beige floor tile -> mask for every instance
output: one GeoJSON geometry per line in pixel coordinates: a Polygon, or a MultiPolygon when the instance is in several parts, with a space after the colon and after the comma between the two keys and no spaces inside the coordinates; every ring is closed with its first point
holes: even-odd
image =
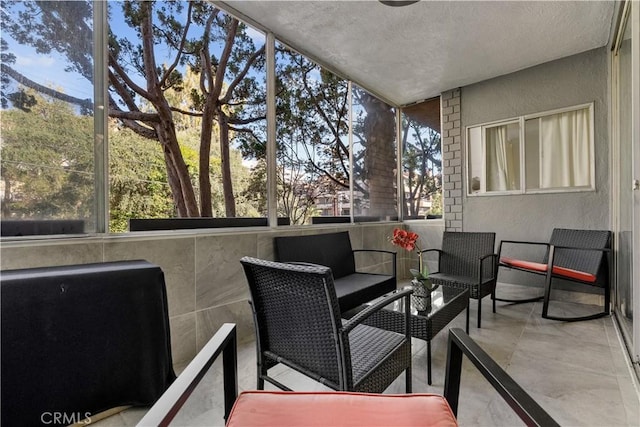
{"type": "MultiPolygon", "coordinates": [[[[484,298],[482,328],[478,329],[475,324],[477,301],[471,301],[471,319],[470,336],[563,426],[640,426],[640,404],[638,392],[629,369],[628,360],[618,339],[612,317],[582,322],[557,322],[540,318],[541,303],[518,304],[497,303],[497,313],[492,313],[489,298],[484,298]]],[[[463,368],[458,419],[462,426],[508,426],[521,425],[520,420],[469,362],[465,360],[463,368]]],[[[175,421],[175,425],[223,426],[220,369],[217,362],[199,388],[191,401],[175,421]]],[[[432,362],[433,384],[428,387],[426,376],[427,363],[426,344],[420,340],[413,339],[413,391],[442,393],[446,363],[447,333],[443,331],[432,340],[432,362]]],[[[238,351],[239,390],[251,390],[256,388],[256,365],[255,342],[240,343],[238,351]]],[[[272,376],[295,390],[328,390],[325,386],[283,366],[278,366],[269,370],[272,376]]],[[[144,412],[144,408],[133,408],[108,419],[98,422],[98,426],[134,425],[144,412]]],[[[401,375],[384,393],[404,393],[404,375],[401,375]]],[[[463,312],[449,326],[464,328],[465,316],[463,312]]],[[[266,389],[276,389],[271,385],[266,385],[266,389]]]]}

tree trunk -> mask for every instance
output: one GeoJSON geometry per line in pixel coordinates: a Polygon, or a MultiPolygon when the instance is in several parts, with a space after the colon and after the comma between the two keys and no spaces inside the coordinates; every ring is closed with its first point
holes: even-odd
{"type": "Polygon", "coordinates": [[[364,123],[364,134],[366,142],[365,161],[369,186],[370,215],[382,217],[395,216],[397,212],[395,183],[396,155],[394,142],[395,138],[395,116],[392,108],[381,101],[365,93],[363,100],[363,104],[367,113],[364,123]]]}
{"type": "Polygon", "coordinates": [[[3,174],[4,188],[4,196],[3,194],[4,199],[2,205],[2,218],[10,219],[11,210],[11,188],[12,190],[11,179],[5,174],[3,174]]]}
{"type": "Polygon", "coordinates": [[[209,173],[210,169],[211,141],[213,129],[213,121],[212,117],[214,116],[213,106],[208,101],[203,110],[200,141],[199,158],[199,171],[200,199],[201,215],[204,217],[213,217],[212,209],[211,186],[210,175],[209,173]]]}
{"type": "Polygon", "coordinates": [[[233,192],[233,188],[231,176],[230,158],[229,139],[229,128],[226,117],[222,111],[219,111],[218,117],[220,130],[220,141],[221,161],[223,192],[225,204],[226,217],[235,217],[236,213],[235,198],[233,192]]]}
{"type": "Polygon", "coordinates": [[[143,57],[148,97],[149,102],[153,105],[160,119],[159,123],[152,124],[165,154],[165,160],[167,164],[168,178],[173,197],[178,209],[179,217],[195,217],[199,216],[198,206],[186,163],[183,158],[177,138],[172,111],[161,86],[156,69],[152,15],[152,3],[143,1],[140,5],[140,11],[142,15],[140,30],[142,35],[143,57]]]}

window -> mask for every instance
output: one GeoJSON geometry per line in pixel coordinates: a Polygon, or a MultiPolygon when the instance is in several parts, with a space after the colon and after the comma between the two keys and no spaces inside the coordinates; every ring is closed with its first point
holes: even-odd
{"type": "Polygon", "coordinates": [[[440,97],[421,102],[402,109],[401,131],[402,155],[402,184],[404,188],[403,207],[403,219],[437,218],[442,216],[442,166],[440,120],[440,97]]]}
{"type": "Polygon", "coordinates": [[[594,189],[593,130],[593,103],[554,111],[520,117],[509,120],[467,127],[467,186],[469,195],[492,194],[518,194],[525,193],[590,190],[594,189]]]}
{"type": "Polygon", "coordinates": [[[266,217],[266,177],[264,167],[266,139],[266,74],[264,64],[265,36],[207,2],[109,2],[109,94],[111,98],[109,131],[111,148],[110,165],[110,231],[127,231],[128,220],[181,217],[266,217]],[[148,20],[137,18],[142,15],[149,16],[148,20]]]}
{"type": "MultiPolygon", "coordinates": [[[[276,42],[274,75],[266,69],[266,35],[206,1],[91,2],[87,1],[7,2],[2,15],[2,113],[0,150],[1,166],[0,192],[3,235],[48,234],[92,233],[247,225],[267,225],[266,219],[275,207],[279,225],[386,220],[435,214],[441,208],[440,135],[415,111],[390,105],[358,85],[337,75],[283,43],[276,42]],[[275,105],[276,131],[273,143],[276,147],[276,200],[267,200],[267,136],[267,109],[275,105]],[[267,102],[266,79],[275,79],[276,96],[267,102]],[[8,221],[31,222],[25,229],[8,221]],[[408,152],[398,160],[400,150],[408,152]]],[[[433,113],[439,118],[439,101],[433,113]]]]}
{"type": "Polygon", "coordinates": [[[2,234],[8,236],[42,234],[72,234],[96,231],[96,205],[94,181],[93,53],[93,2],[60,1],[56,2],[7,2],[2,11],[2,67],[1,176],[2,234]]]}
{"type": "Polygon", "coordinates": [[[397,197],[396,114],[396,109],[357,86],[352,84],[352,118],[353,162],[353,198],[354,220],[360,222],[375,220],[397,219],[397,197]]]}
{"type": "Polygon", "coordinates": [[[289,217],[291,224],[299,225],[344,220],[349,221],[350,209],[349,188],[350,170],[348,130],[349,124],[348,81],[337,76],[281,43],[276,43],[277,113],[276,119],[277,169],[277,210],[279,216],[289,217]]]}

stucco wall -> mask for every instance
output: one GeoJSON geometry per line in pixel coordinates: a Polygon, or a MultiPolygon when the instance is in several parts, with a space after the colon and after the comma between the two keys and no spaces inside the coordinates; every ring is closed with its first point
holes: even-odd
{"type": "Polygon", "coordinates": [[[473,125],[581,104],[594,102],[595,168],[596,191],[586,192],[569,192],[550,194],[468,197],[464,176],[463,231],[496,231],[496,245],[503,239],[547,241],[553,228],[610,229],[610,200],[608,102],[608,52],[606,48],[600,48],[465,87],[461,88],[461,119],[463,139],[462,158],[466,163],[466,127],[473,125]]]}
{"type": "MultiPolygon", "coordinates": [[[[609,228],[609,167],[608,84],[607,49],[601,48],[465,87],[461,91],[461,117],[463,129],[472,125],[586,103],[594,102],[596,192],[570,192],[550,194],[470,197],[464,196],[463,223],[465,231],[495,230],[499,238],[515,238],[538,239],[548,237],[553,227],[582,228],[609,228]]],[[[463,139],[466,145],[466,136],[463,131],[463,139]]],[[[463,160],[466,153],[463,148],[463,160]]]]}

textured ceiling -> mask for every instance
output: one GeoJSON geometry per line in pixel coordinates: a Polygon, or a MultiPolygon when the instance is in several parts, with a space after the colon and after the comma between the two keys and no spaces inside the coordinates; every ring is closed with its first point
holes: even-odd
{"type": "Polygon", "coordinates": [[[615,7],[612,1],[422,1],[405,7],[388,7],[374,0],[347,1],[333,0],[254,1],[230,0],[223,3],[259,24],[262,28],[273,32],[276,37],[346,77],[350,78],[396,105],[403,105],[439,95],[442,91],[466,85],[602,46],[608,43],[615,7]]]}

